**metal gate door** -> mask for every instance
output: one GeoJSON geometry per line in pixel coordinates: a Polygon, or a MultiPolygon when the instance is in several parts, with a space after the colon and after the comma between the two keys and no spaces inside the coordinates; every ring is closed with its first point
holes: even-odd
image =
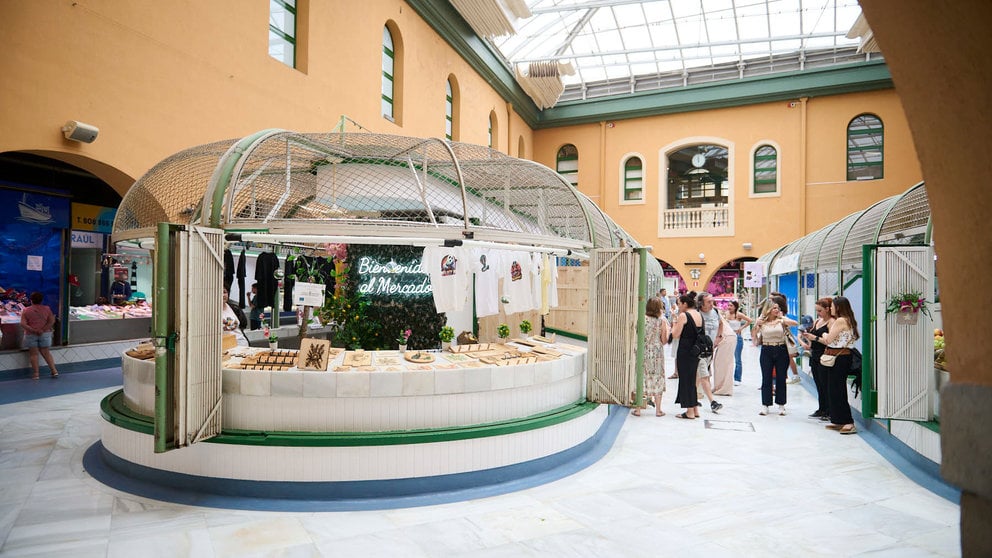
{"type": "Polygon", "coordinates": [[[167,358],[167,373],[156,376],[156,414],[155,421],[156,451],[178,448],[218,435],[221,430],[222,373],[221,369],[222,337],[220,314],[222,310],[221,287],[223,279],[223,230],[209,228],[170,226],[167,238],[160,235],[156,248],[156,265],[168,270],[165,274],[156,274],[157,282],[166,281],[166,285],[156,285],[156,298],[163,295],[168,304],[155,300],[155,311],[166,311],[173,350],[160,358],[167,358]]]}
{"type": "Polygon", "coordinates": [[[630,405],[634,402],[634,394],[638,389],[641,371],[638,365],[638,340],[640,255],[631,248],[595,249],[590,256],[590,267],[591,271],[589,305],[589,334],[587,399],[594,402],[630,405]]]}
{"type": "Polygon", "coordinates": [[[891,296],[908,292],[919,292],[932,304],[934,288],[934,250],[928,246],[903,246],[899,247],[877,247],[875,255],[875,295],[874,299],[875,383],[877,387],[878,407],[876,417],[925,421],[933,419],[933,397],[934,387],[932,322],[929,316],[921,311],[917,313],[915,325],[898,324],[896,314],[886,314],[887,302],[891,296]]]}

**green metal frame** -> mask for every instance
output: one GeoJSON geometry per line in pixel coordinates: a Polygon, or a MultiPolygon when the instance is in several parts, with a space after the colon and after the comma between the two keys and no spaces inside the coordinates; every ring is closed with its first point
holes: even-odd
{"type": "MultiPolygon", "coordinates": [[[[263,446],[322,447],[358,447],[446,442],[505,435],[535,430],[574,420],[598,408],[599,404],[582,400],[545,412],[518,419],[460,427],[378,432],[309,432],[225,430],[219,435],[202,443],[211,443],[263,446]]],[[[121,428],[144,434],[152,434],[155,427],[151,418],[131,410],[124,404],[124,396],[122,388],[110,394],[101,401],[101,415],[103,419],[121,428]]]]}

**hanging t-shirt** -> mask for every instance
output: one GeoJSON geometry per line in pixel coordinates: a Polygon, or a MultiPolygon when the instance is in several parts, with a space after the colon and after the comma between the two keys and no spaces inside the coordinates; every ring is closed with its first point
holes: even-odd
{"type": "Polygon", "coordinates": [[[499,284],[502,256],[500,250],[478,248],[472,251],[473,270],[475,274],[475,284],[476,316],[481,317],[499,314],[499,284]]]}
{"type": "Polygon", "coordinates": [[[541,278],[543,265],[542,254],[538,253],[531,253],[531,266],[530,273],[532,310],[540,312],[542,305],[542,289],[541,278]]]}
{"type": "Polygon", "coordinates": [[[466,252],[460,248],[454,247],[439,247],[429,246],[424,248],[422,259],[422,268],[429,275],[436,309],[438,313],[452,311],[461,311],[464,307],[469,294],[470,276],[470,265],[466,258],[466,252]]]}
{"type": "Polygon", "coordinates": [[[557,285],[558,265],[557,257],[551,256],[548,268],[545,269],[550,276],[549,297],[548,296],[549,304],[549,308],[555,308],[559,306],[557,285]]]}
{"type": "Polygon", "coordinates": [[[533,309],[533,303],[531,273],[531,261],[529,253],[516,251],[506,253],[502,262],[503,272],[503,291],[508,300],[505,304],[504,310],[508,314],[523,312],[533,309]]]}
{"type": "Polygon", "coordinates": [[[540,314],[545,315],[550,314],[550,294],[552,266],[553,257],[548,254],[542,254],[542,262],[540,279],[541,291],[541,299],[540,314]]]}

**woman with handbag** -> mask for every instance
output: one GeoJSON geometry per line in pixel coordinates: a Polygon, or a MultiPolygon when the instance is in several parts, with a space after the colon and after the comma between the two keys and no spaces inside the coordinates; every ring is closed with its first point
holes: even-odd
{"type": "Polygon", "coordinates": [[[799,323],[783,315],[781,308],[775,301],[769,301],[762,314],[755,322],[753,337],[755,346],[760,346],[760,355],[759,360],[762,373],[762,384],[761,388],[762,408],[758,415],[768,415],[773,399],[773,381],[774,383],[774,402],[779,405],[779,415],[786,416],[787,389],[786,384],[789,356],[786,341],[787,328],[799,323]],[[773,370],[778,372],[773,379],[773,370]]]}
{"type": "Polygon", "coordinates": [[[827,368],[827,383],[830,413],[830,423],[825,428],[837,430],[842,434],[855,434],[857,430],[853,418],[847,396],[847,379],[852,363],[852,353],[850,349],[859,337],[856,321],[850,303],[846,297],[839,296],[832,299],[831,314],[833,320],[826,334],[818,336],[808,333],[804,334],[807,339],[818,341],[826,346],[820,360],[820,366],[827,368]]]}
{"type": "Polygon", "coordinates": [[[816,321],[810,325],[808,331],[803,333],[799,340],[803,347],[810,352],[810,369],[816,386],[818,398],[818,408],[808,417],[825,421],[829,420],[829,416],[828,369],[820,365],[820,360],[826,346],[816,339],[828,332],[833,319],[831,315],[831,308],[832,298],[824,297],[816,301],[815,308],[817,315],[816,321]]]}
{"type": "Polygon", "coordinates": [[[700,356],[692,354],[692,349],[699,331],[703,331],[703,321],[702,316],[696,309],[696,294],[693,290],[678,297],[678,304],[679,312],[672,330],[672,337],[678,341],[678,347],[676,351],[676,372],[678,376],[678,383],[677,396],[675,402],[683,408],[683,412],[675,417],[685,419],[693,419],[698,418],[698,408],[699,404],[696,388],[696,374],[700,356]]]}

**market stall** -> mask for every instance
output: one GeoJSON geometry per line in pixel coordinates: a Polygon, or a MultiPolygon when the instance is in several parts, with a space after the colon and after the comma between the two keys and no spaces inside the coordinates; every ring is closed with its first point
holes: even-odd
{"type": "Polygon", "coordinates": [[[608,407],[586,401],[588,372],[584,347],[516,337],[517,324],[534,322],[534,333],[542,334],[541,317],[556,305],[556,258],[585,258],[593,247],[632,246],[634,241],[583,195],[548,168],[480,146],[373,134],[298,134],[271,129],[239,140],[195,147],[166,159],[138,181],[121,204],[114,226],[114,241],[155,246],[152,342],[142,351],[148,362],[124,356],[125,388],[104,400],[103,456],[109,465],[123,471],[138,463],[155,471],[250,480],[383,480],[491,470],[584,451],[605,425],[608,407]],[[265,322],[262,333],[248,331],[240,348],[227,343],[221,328],[237,336],[236,325],[221,317],[220,284],[229,285],[222,253],[254,249],[259,305],[269,307],[290,300],[300,316],[298,329],[265,322]],[[460,342],[455,351],[440,353],[442,327],[471,337],[485,315],[504,320],[478,340],[460,342]],[[321,340],[331,357],[322,370],[300,370],[300,360],[321,340]]]}

